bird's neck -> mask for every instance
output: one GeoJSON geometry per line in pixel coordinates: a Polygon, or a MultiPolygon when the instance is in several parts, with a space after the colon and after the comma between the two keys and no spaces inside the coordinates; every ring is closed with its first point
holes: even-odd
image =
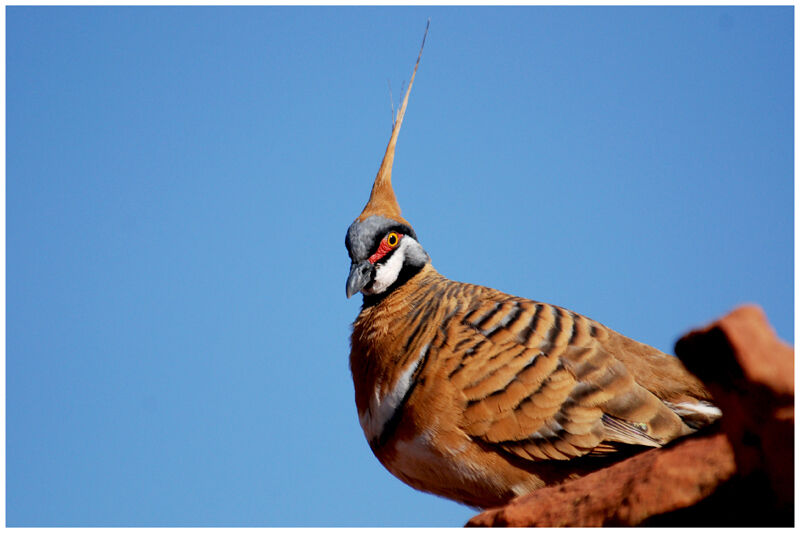
{"type": "Polygon", "coordinates": [[[379,295],[365,295],[361,311],[354,324],[354,333],[357,326],[374,328],[376,321],[380,322],[384,318],[403,316],[413,308],[414,302],[427,292],[430,285],[443,278],[429,261],[401,283],[397,283],[391,288],[379,295]]]}
{"type": "Polygon", "coordinates": [[[404,292],[403,289],[407,290],[424,281],[431,273],[438,274],[429,261],[420,266],[410,265],[404,265],[397,278],[386,290],[378,294],[368,295],[364,295],[362,310],[376,306],[391,296],[404,292]]]}

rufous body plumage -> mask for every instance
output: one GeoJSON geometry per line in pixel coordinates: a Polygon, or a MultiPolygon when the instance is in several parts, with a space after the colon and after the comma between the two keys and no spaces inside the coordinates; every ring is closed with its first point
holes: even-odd
{"type": "Polygon", "coordinates": [[[353,326],[350,360],[359,419],[373,453],[388,470],[412,487],[477,507],[497,506],[518,495],[583,475],[640,449],[656,447],[692,432],[721,416],[719,410],[709,403],[709,394],[675,357],[628,338],[595,321],[561,307],[512,296],[493,289],[449,280],[435,270],[409,223],[402,217],[391,186],[391,169],[396,142],[419,61],[419,56],[368,204],[348,230],[346,244],[352,261],[346,294],[364,293],[364,304],[353,326]]]}

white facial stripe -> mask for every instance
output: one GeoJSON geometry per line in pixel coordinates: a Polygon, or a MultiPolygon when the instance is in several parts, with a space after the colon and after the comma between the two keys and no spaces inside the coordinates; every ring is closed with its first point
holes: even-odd
{"type": "Polygon", "coordinates": [[[377,264],[375,276],[373,283],[368,288],[363,291],[366,294],[378,294],[384,291],[396,281],[403,266],[405,260],[406,252],[411,245],[416,242],[412,237],[405,235],[401,239],[398,247],[385,263],[377,264]]]}
{"type": "Polygon", "coordinates": [[[359,420],[366,437],[370,441],[380,436],[386,424],[393,416],[412,384],[411,379],[420,362],[424,357],[430,347],[427,343],[420,351],[416,359],[403,371],[390,391],[382,397],[380,396],[381,383],[376,384],[373,396],[370,400],[370,404],[366,412],[359,414],[359,420]]]}

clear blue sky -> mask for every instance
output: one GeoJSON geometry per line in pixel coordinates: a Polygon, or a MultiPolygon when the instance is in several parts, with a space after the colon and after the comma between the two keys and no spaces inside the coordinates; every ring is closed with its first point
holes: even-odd
{"type": "Polygon", "coordinates": [[[391,476],[372,455],[358,425],[348,364],[350,326],[361,299],[345,300],[345,231],[365,202],[391,131],[389,79],[396,99],[410,75],[428,16],[432,25],[398,145],[393,180],[399,201],[439,271],[448,276],[567,307],[668,352],[683,333],[749,301],[761,304],[781,338],[793,343],[793,8],[8,8],[7,13],[7,486],[7,520],[9,526],[380,525],[461,526],[475,511],[409,488],[391,476]]]}

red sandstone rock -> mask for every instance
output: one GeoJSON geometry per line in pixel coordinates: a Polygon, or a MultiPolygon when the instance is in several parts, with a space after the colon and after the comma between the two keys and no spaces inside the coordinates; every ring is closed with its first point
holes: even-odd
{"type": "Polygon", "coordinates": [[[551,526],[652,525],[693,526],[793,525],[794,471],[793,349],[778,339],[759,308],[746,305],[707,327],[684,336],[676,345],[676,352],[689,369],[704,381],[724,414],[721,422],[713,428],[660,449],[649,450],[579,479],[517,498],[504,507],[488,510],[471,519],[467,526],[551,526]]]}
{"type": "Polygon", "coordinates": [[[778,339],[760,307],[744,305],[706,328],[689,333],[676,343],[676,353],[688,368],[704,382],[724,414],[720,428],[728,437],[733,447],[739,476],[761,476],[767,478],[777,506],[784,507],[794,504],[794,351],[792,347],[778,339]]]}
{"type": "Polygon", "coordinates": [[[735,470],[732,449],[723,434],[685,440],[674,447],[650,450],[572,482],[539,490],[531,494],[517,498],[504,507],[486,511],[470,520],[469,526],[536,526],[559,527],[569,526],[638,525],[651,516],[682,508],[709,495],[717,485],[731,477],[735,470]]]}

